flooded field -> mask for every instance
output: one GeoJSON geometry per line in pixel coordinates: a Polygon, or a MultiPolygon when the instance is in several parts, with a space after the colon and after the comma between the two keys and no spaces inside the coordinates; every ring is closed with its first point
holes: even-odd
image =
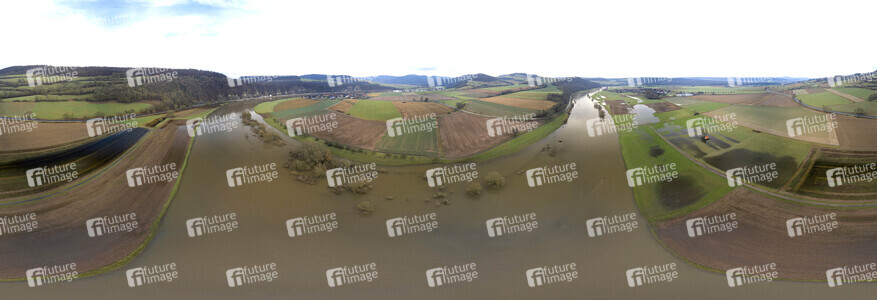
{"type": "MultiPolygon", "coordinates": [[[[831,289],[824,283],[776,282],[729,288],[725,275],[699,269],[674,256],[655,239],[637,210],[631,189],[627,184],[616,133],[588,138],[585,120],[598,117],[588,98],[580,98],[566,125],[544,139],[515,154],[476,164],[480,177],[494,170],[506,178],[505,188],[486,190],[478,197],[467,196],[463,182],[448,186],[448,206],[429,200],[435,195],[422,174],[436,165],[383,167],[369,194],[332,193],[324,179],[311,186],[297,181],[283,168],[278,167],[277,179],[228,187],[226,173],[228,169],[274,163],[281,166],[289,160],[289,151],[298,143],[268,126],[285,138],[286,146],[269,145],[252,136],[248,127],[197,137],[179,188],[151,243],[135,260],[117,270],[98,276],[32,288],[22,281],[0,283],[5,296],[14,299],[84,298],[89,299],[556,299],[606,298],[627,299],[717,299],[770,298],[823,299],[830,297],[871,295],[873,287],[863,284],[831,289]],[[625,276],[626,269],[675,263],[680,277],[672,282],[629,288],[625,276]],[[125,269],[175,263],[180,277],[170,282],[128,287],[125,269]],[[430,287],[423,273],[430,268],[476,263],[479,276],[473,281],[430,287]],[[278,276],[271,281],[229,288],[226,279],[226,269],[275,263],[278,276]],[[373,281],[332,287],[327,284],[327,269],[374,263],[378,276],[373,281]],[[577,279],[530,288],[525,271],[536,267],[562,265],[576,263],[577,279]],[[559,182],[530,187],[523,170],[575,163],[579,175],[571,182],[559,182]],[[290,237],[284,224],[292,218],[335,213],[338,229],[290,237]],[[389,238],[386,222],[392,218],[435,213],[437,229],[389,238]],[[586,225],[587,219],[634,214],[638,227],[630,232],[620,232],[590,238],[586,225]],[[490,237],[484,223],[489,219],[534,214],[539,226],[532,230],[490,237]],[[199,217],[225,216],[234,212],[238,228],[191,237],[187,230],[187,220],[199,217]],[[361,215],[355,204],[369,200],[376,207],[371,215],[361,215]],[[552,157],[546,146],[557,149],[552,157]]],[[[253,108],[254,103],[239,103],[224,106],[213,114],[233,113],[253,108]]]]}

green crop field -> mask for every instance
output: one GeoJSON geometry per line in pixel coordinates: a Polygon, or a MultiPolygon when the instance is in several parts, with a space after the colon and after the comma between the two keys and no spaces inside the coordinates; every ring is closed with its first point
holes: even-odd
{"type": "Polygon", "coordinates": [[[645,218],[651,222],[673,218],[706,206],[719,199],[731,190],[725,177],[711,172],[685,157],[662,139],[648,126],[643,126],[630,132],[619,131],[619,140],[625,164],[628,169],[675,163],[679,177],[667,183],[662,182],[649,184],[633,187],[637,205],[645,218]],[[663,150],[662,154],[655,156],[650,153],[653,147],[659,148],[663,150]]]}
{"type": "Polygon", "coordinates": [[[805,104],[817,107],[834,105],[847,104],[852,103],[852,101],[842,97],[826,91],[812,94],[805,94],[795,96],[799,99],[805,104]]]}
{"type": "Polygon", "coordinates": [[[340,102],[339,100],[322,100],[317,103],[309,106],[293,109],[279,111],[271,113],[274,117],[280,119],[280,120],[293,118],[294,117],[300,117],[312,115],[320,113],[325,109],[340,102]]]}
{"type": "Polygon", "coordinates": [[[361,100],[356,102],[353,106],[347,113],[360,119],[386,121],[390,119],[402,117],[400,112],[396,108],[391,101],[377,101],[361,100]]]}
{"type": "Polygon", "coordinates": [[[254,111],[259,114],[270,113],[274,112],[275,107],[282,102],[289,101],[289,100],[300,99],[298,98],[284,98],[282,99],[265,102],[260,103],[254,107],[254,111]]]}
{"type": "MultiPolygon", "coordinates": [[[[376,146],[379,151],[384,151],[394,153],[399,153],[421,155],[434,155],[439,153],[437,137],[437,128],[434,128],[430,131],[419,131],[411,133],[405,133],[391,138],[386,132],[376,146]]],[[[426,124],[432,121],[425,121],[426,124]]]]}
{"type": "Polygon", "coordinates": [[[136,114],[145,109],[152,108],[153,104],[143,103],[118,103],[112,102],[106,103],[102,103],[79,101],[61,101],[57,102],[4,102],[0,103],[0,115],[21,115],[29,112],[35,113],[37,118],[42,119],[62,119],[66,113],[73,118],[82,118],[93,117],[100,113],[106,116],[110,116],[124,114],[126,111],[133,110],[136,114]]]}
{"type": "Polygon", "coordinates": [[[658,122],[665,122],[669,121],[682,119],[690,117],[694,115],[694,111],[683,107],[682,109],[671,111],[659,113],[655,113],[654,116],[661,120],[658,122]]]}
{"type": "Polygon", "coordinates": [[[865,114],[873,116],[877,116],[877,102],[860,102],[856,103],[844,104],[839,105],[835,105],[828,107],[832,110],[842,112],[853,113],[857,113],[857,108],[862,108],[865,112],[865,114]]]}
{"type": "Polygon", "coordinates": [[[488,102],[479,100],[470,100],[469,103],[464,110],[475,113],[493,116],[519,116],[537,112],[537,110],[528,109],[509,106],[501,104],[488,102]]]}
{"type": "Polygon", "coordinates": [[[679,92],[687,92],[694,93],[698,92],[711,93],[716,93],[720,94],[725,93],[764,93],[764,87],[737,87],[715,86],[663,86],[659,88],[662,88],[679,92]]]}
{"type": "Polygon", "coordinates": [[[877,94],[877,90],[873,90],[861,88],[834,88],[834,90],[863,99],[863,100],[867,100],[870,95],[873,94],[877,94]]]}
{"type": "Polygon", "coordinates": [[[679,97],[672,97],[663,99],[667,101],[691,110],[697,112],[701,112],[701,113],[725,107],[731,104],[726,103],[703,101],[689,98],[679,97]]]}
{"type": "Polygon", "coordinates": [[[551,85],[549,87],[538,89],[530,90],[503,95],[505,97],[510,97],[524,99],[543,100],[547,100],[547,95],[551,93],[555,93],[559,94],[563,92],[556,87],[557,86],[551,85]]]}

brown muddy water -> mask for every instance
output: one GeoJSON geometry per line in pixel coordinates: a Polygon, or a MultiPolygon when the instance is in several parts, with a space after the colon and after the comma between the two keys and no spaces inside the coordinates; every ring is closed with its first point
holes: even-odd
{"type": "MultiPolygon", "coordinates": [[[[323,179],[313,186],[298,182],[281,168],[294,141],[288,138],[286,147],[268,145],[251,136],[246,126],[229,132],[198,136],[177,194],[152,241],[139,257],[120,269],[98,276],[31,288],[24,282],[0,282],[1,299],[741,299],[823,299],[872,295],[877,285],[863,284],[829,288],[826,283],[772,282],[729,288],[724,274],[704,271],[684,262],[659,245],[638,213],[639,229],[591,238],[586,231],[586,219],[637,212],[633,194],[628,185],[615,133],[589,138],[584,122],[598,115],[588,98],[580,98],[567,124],[543,140],[516,154],[476,164],[481,179],[492,170],[505,175],[506,187],[498,191],[485,191],[477,199],[465,195],[465,184],[451,184],[450,205],[437,206],[424,200],[434,195],[422,174],[435,165],[388,167],[374,182],[374,189],[366,195],[332,194],[323,179]],[[571,183],[561,182],[530,188],[520,170],[576,162],[579,177],[571,183]],[[625,272],[629,268],[677,263],[679,278],[669,282],[628,288],[625,272]],[[125,269],[176,263],[180,277],[169,283],[159,283],[130,288],[126,280],[125,269]],[[385,224],[387,219],[436,212],[438,228],[434,231],[389,238],[385,224]],[[225,272],[230,268],[276,263],[279,277],[274,282],[228,287],[225,272]],[[279,179],[229,188],[225,176],[227,169],[277,162],[279,179]],[[289,238],[285,224],[289,218],[337,213],[338,230],[289,238]],[[213,233],[192,238],[187,235],[186,220],[197,217],[228,214],[235,213],[240,227],[232,232],[213,233]],[[326,273],[331,268],[376,263],[379,277],[371,282],[328,287],[326,273]],[[530,268],[577,263],[578,279],[531,288],[524,273],[530,268]],[[484,222],[491,218],[536,213],[538,229],[489,238],[484,222]],[[475,262],[479,277],[473,281],[428,287],[425,271],[437,267],[469,264],[475,262]],[[361,216],[354,203],[364,200],[375,203],[373,215],[361,216]],[[555,158],[541,150],[551,144],[560,150],[555,158]]],[[[223,106],[215,115],[253,107],[254,103],[223,106]]]]}

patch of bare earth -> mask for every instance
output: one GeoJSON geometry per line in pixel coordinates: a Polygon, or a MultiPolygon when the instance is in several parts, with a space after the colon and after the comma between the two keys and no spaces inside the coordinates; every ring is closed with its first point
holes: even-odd
{"type": "Polygon", "coordinates": [[[877,245],[877,209],[838,209],[809,205],[802,205],[774,199],[745,188],[737,188],[723,198],[704,208],[684,216],[656,224],[654,229],[660,239],[676,254],[696,264],[722,272],[731,268],[776,262],[780,278],[803,280],[825,280],[825,271],[839,266],[870,263],[875,260],[874,250],[877,245]],[[691,238],[687,233],[686,222],[689,218],[735,213],[740,227],[730,232],[719,232],[691,238]],[[789,238],[785,220],[798,217],[820,215],[836,212],[838,228],[830,232],[817,232],[789,238]]]}
{"type": "Polygon", "coordinates": [[[331,110],[334,110],[343,113],[345,113],[350,110],[358,99],[346,99],[328,108],[331,110]]]}
{"type": "Polygon", "coordinates": [[[327,131],[321,131],[310,134],[318,138],[339,143],[353,147],[371,150],[376,150],[375,145],[387,131],[386,123],[381,121],[365,120],[346,115],[340,114],[336,116],[338,124],[338,128],[333,129],[331,132],[327,131]]]}
{"type": "Polygon", "coordinates": [[[467,156],[482,152],[501,143],[511,139],[513,135],[507,134],[490,137],[487,130],[487,120],[492,118],[470,114],[463,112],[456,112],[450,114],[439,116],[438,121],[439,125],[440,143],[444,156],[454,158],[467,156]]]}
{"type": "Polygon", "coordinates": [[[280,103],[275,106],[274,111],[280,111],[300,108],[309,106],[318,103],[318,101],[310,99],[295,99],[286,101],[280,103]]]}
{"type": "Polygon", "coordinates": [[[605,101],[610,107],[610,111],[611,115],[616,115],[629,114],[630,112],[627,104],[622,100],[607,100],[605,101]]]}

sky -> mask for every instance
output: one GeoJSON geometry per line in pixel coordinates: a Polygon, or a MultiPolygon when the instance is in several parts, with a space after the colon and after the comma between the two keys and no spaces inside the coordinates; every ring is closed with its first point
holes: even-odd
{"type": "Polygon", "coordinates": [[[520,72],[549,76],[614,77],[672,77],[695,76],[736,77],[822,77],[872,71],[877,67],[877,39],[873,38],[873,12],[877,11],[877,1],[684,1],[680,0],[618,1],[514,1],[428,1],[356,0],[282,1],[167,0],[91,1],[5,0],[0,3],[0,21],[5,39],[0,51],[0,68],[18,65],[39,65],[191,68],[215,71],[231,76],[260,75],[341,74],[359,76],[414,74],[452,76],[474,73],[497,75],[520,72]]]}

